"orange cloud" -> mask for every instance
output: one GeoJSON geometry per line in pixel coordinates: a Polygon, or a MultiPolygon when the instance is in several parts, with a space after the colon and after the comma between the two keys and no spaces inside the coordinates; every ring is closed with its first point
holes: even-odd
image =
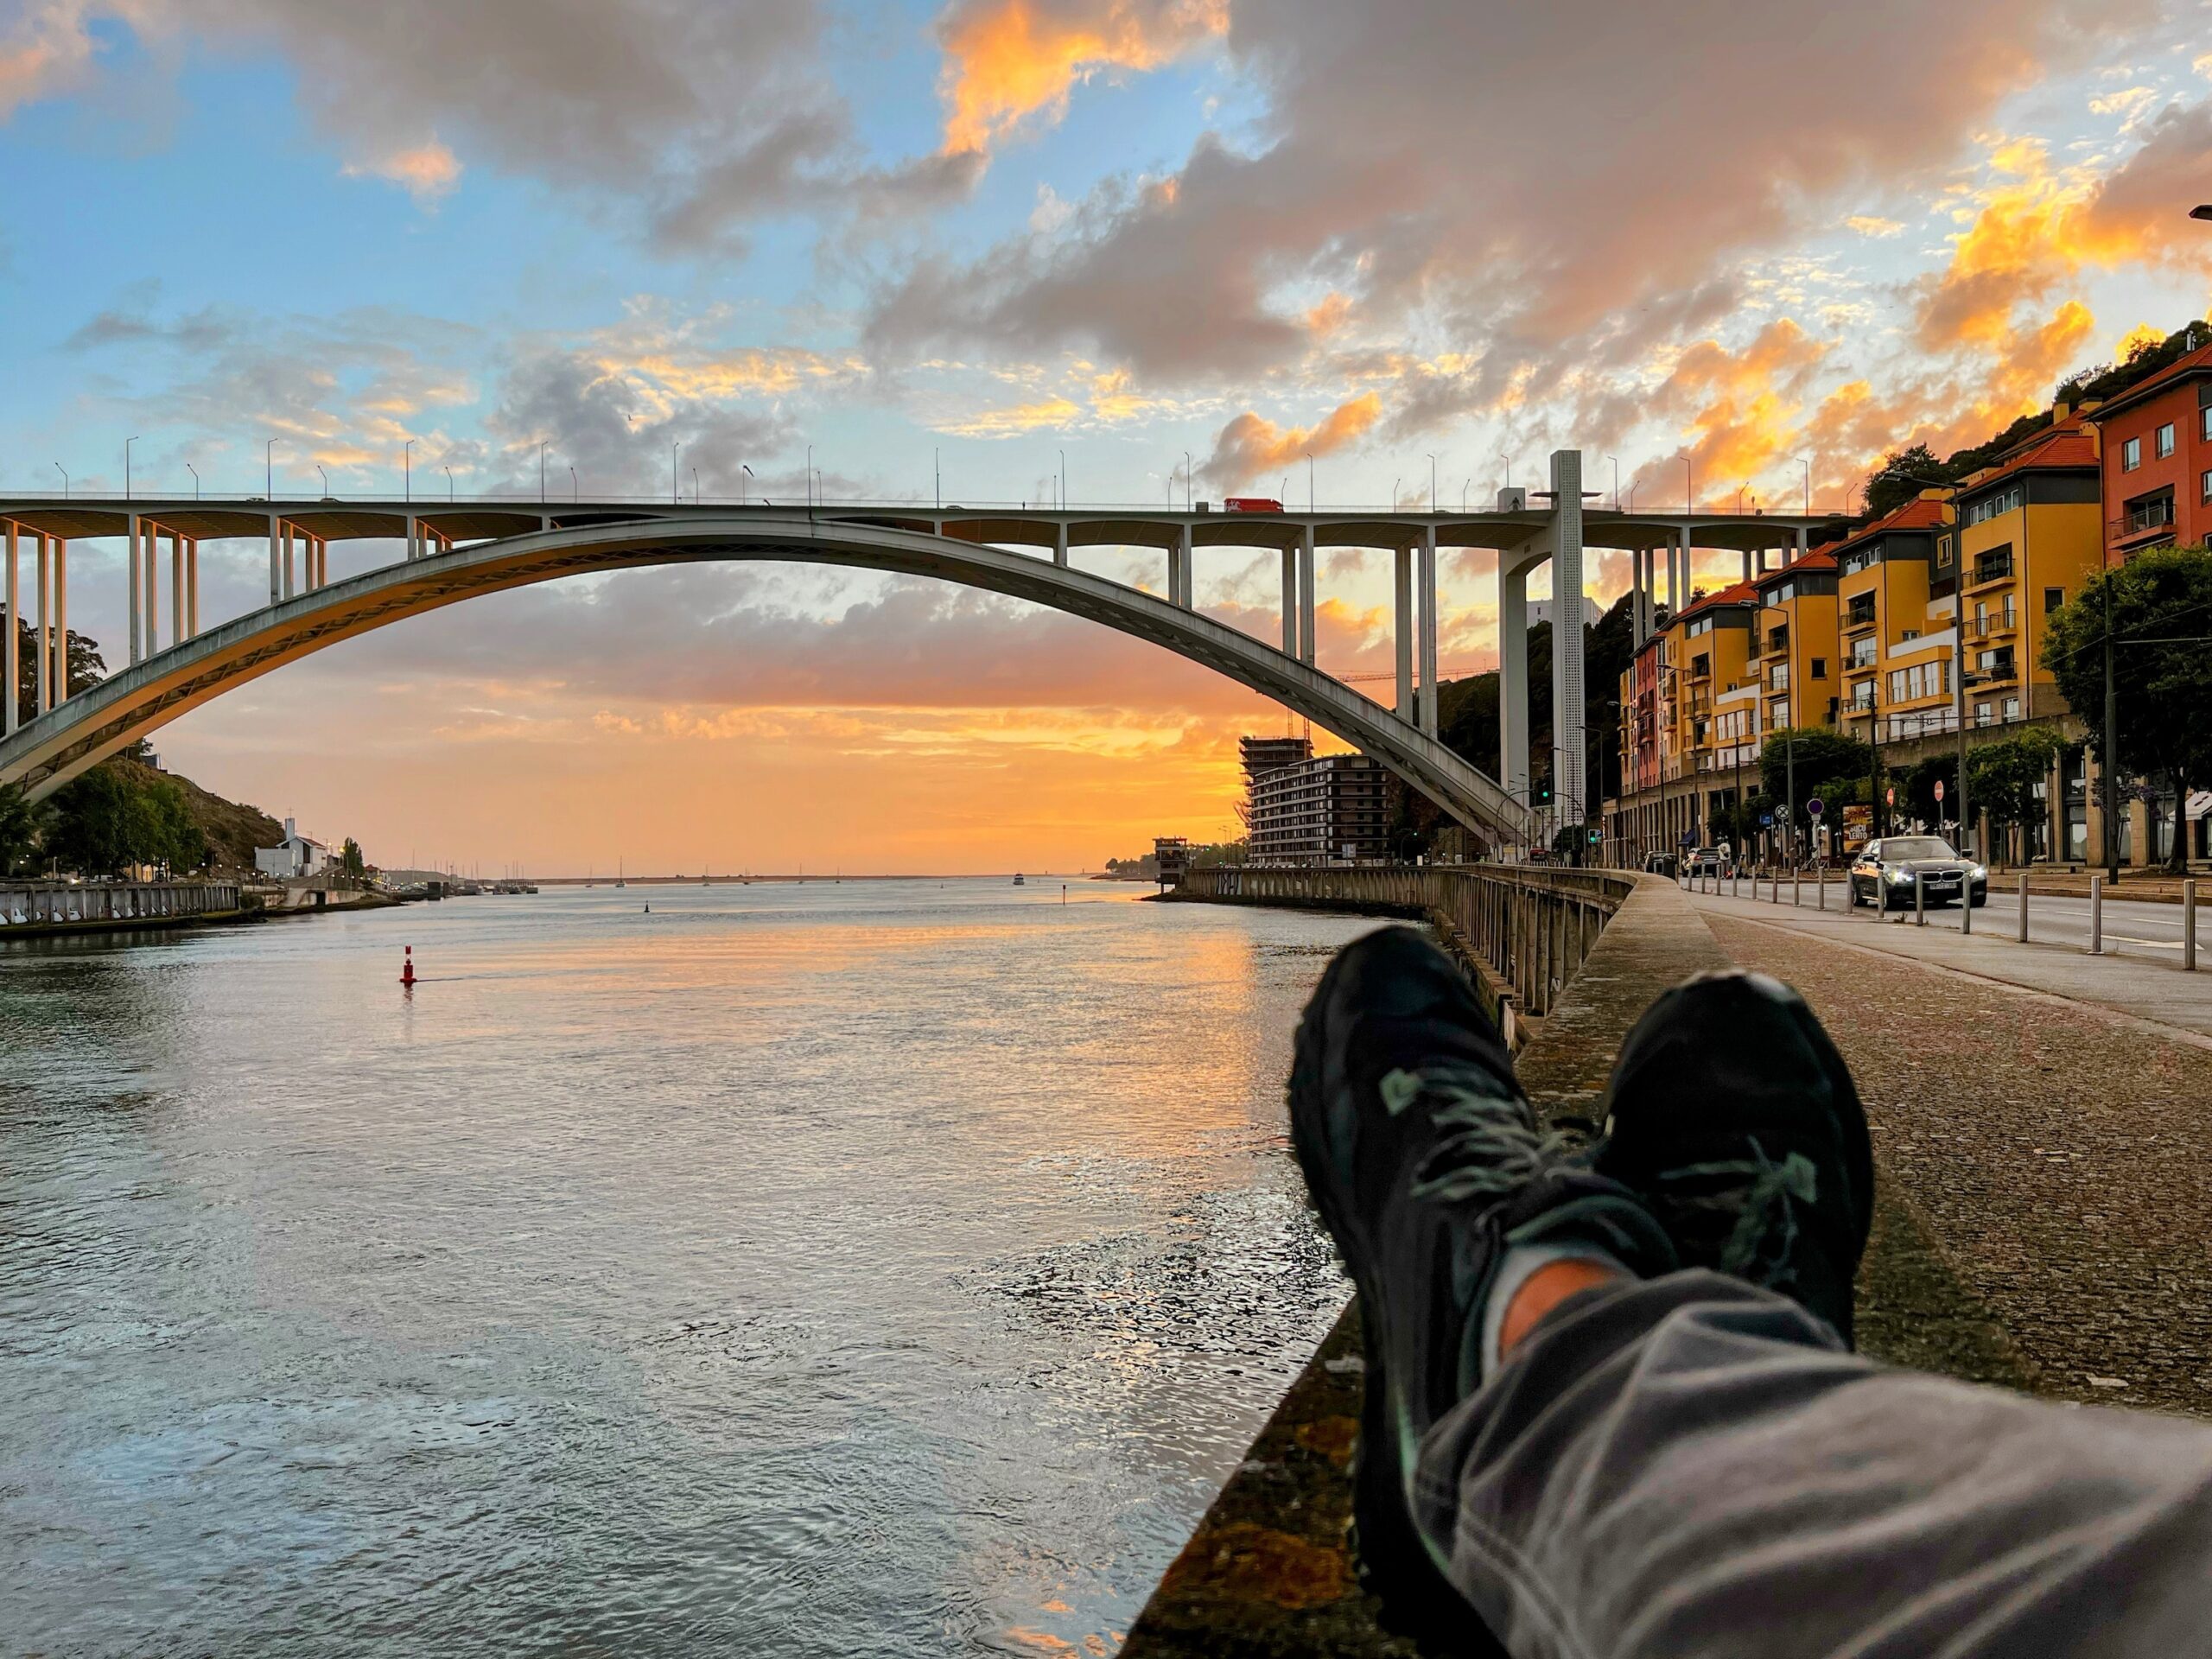
{"type": "Polygon", "coordinates": [[[1027,118],[1041,111],[1058,119],[1076,84],[1103,70],[1150,71],[1227,30],[1227,0],[974,0],[950,11],[939,23],[939,41],[946,60],[940,85],[946,111],[944,148],[950,154],[986,150],[1027,118]]]}
{"type": "Polygon", "coordinates": [[[1236,416],[1217,433],[1212,454],[1200,469],[1210,479],[1230,488],[1261,474],[1284,469],[1309,454],[1318,457],[1341,450],[1357,442],[1375,425],[1382,412],[1378,395],[1370,391],[1344,403],[1313,428],[1285,429],[1250,410],[1236,416]]]}
{"type": "Polygon", "coordinates": [[[346,164],[342,172],[348,177],[375,177],[402,186],[419,202],[430,202],[448,193],[459,180],[464,168],[448,147],[434,137],[423,143],[392,150],[372,161],[346,164]]]}

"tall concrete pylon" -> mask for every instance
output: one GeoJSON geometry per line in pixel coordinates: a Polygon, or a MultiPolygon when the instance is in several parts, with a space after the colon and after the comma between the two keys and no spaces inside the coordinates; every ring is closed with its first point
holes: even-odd
{"type": "Polygon", "coordinates": [[[1579,827],[1587,810],[1583,613],[1583,543],[1582,456],[1578,449],[1554,451],[1549,459],[1553,499],[1553,784],[1560,824],[1579,827]]]}

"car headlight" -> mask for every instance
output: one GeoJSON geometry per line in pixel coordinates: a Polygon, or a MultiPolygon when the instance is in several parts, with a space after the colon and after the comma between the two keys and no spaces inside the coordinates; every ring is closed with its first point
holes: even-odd
{"type": "Polygon", "coordinates": [[[1913,879],[1910,873],[1902,869],[1891,869],[1885,873],[1887,880],[1895,885],[1909,885],[1913,879]]]}
{"type": "Polygon", "coordinates": [[[1986,881],[1988,873],[1986,867],[1977,864],[1973,867],[1970,872],[1970,879],[1975,881],[1986,881]]]}

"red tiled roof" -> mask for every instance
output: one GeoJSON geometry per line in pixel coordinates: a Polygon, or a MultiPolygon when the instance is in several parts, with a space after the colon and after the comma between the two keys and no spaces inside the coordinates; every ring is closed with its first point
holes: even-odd
{"type": "Polygon", "coordinates": [[[1814,572],[1837,569],[1837,562],[1833,553],[1825,547],[1819,550],[1811,552],[1756,579],[1756,585],[1762,588],[1789,575],[1802,572],[1814,572]]]}
{"type": "Polygon", "coordinates": [[[1917,496],[1880,519],[1868,524],[1826,550],[1834,557],[1883,533],[1893,531],[1936,528],[1942,521],[1942,514],[1948,502],[1917,496]]]}
{"type": "Polygon", "coordinates": [[[1742,604],[1756,606],[1758,602],[1756,584],[1747,582],[1739,582],[1713,594],[1699,598],[1685,607],[1674,620],[1681,621],[1707,609],[1722,606],[1742,604]]]}
{"type": "Polygon", "coordinates": [[[2100,423],[2165,390],[2170,383],[2196,372],[2212,372],[2212,342],[2188,353],[2127,390],[2116,394],[2101,407],[2088,413],[2089,421],[2100,423]]]}
{"type": "Polygon", "coordinates": [[[2035,469],[2096,468],[2101,463],[2095,438],[2087,429],[2087,417],[2075,416],[2065,424],[2053,426],[2023,441],[1984,474],[1961,486],[1962,494],[2023,471],[2035,469]]]}

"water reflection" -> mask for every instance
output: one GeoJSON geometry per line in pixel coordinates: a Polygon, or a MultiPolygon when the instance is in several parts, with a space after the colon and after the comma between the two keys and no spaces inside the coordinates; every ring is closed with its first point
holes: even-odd
{"type": "Polygon", "coordinates": [[[1134,904],[1129,892],[856,884],[568,892],[115,944],[0,948],[0,1631],[19,1649],[643,1653],[936,1654],[1110,1643],[1343,1296],[1284,1154],[1280,1093],[1294,1009],[1332,948],[1362,925],[1319,917],[1134,904]],[[412,942],[424,982],[402,996],[400,946],[412,942]]]}

